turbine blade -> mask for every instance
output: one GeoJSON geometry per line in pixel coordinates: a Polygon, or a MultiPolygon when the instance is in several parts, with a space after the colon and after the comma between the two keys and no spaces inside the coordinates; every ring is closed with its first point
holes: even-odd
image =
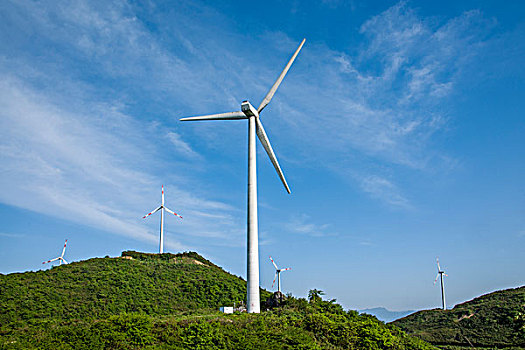
{"type": "Polygon", "coordinates": [[[182,216],[174,212],[168,208],[166,207],[164,207],[165,210],[170,213],[182,219],[182,216]]]}
{"type": "Polygon", "coordinates": [[[66,238],[65,242],[61,256],[61,258],[64,256],[66,248],[67,240],[66,238]]]}
{"type": "Polygon", "coordinates": [[[162,208],[162,206],[160,206],[151,212],[147,214],[143,217],[143,219],[153,214],[162,208]]]}
{"type": "Polygon", "coordinates": [[[272,283],[272,287],[270,288],[273,288],[275,281],[277,277],[277,271],[274,277],[274,279],[272,283]]]}
{"type": "Polygon", "coordinates": [[[44,264],[52,262],[61,259],[57,257],[57,258],[52,259],[44,262],[41,264],[44,264]]]}
{"type": "Polygon", "coordinates": [[[285,188],[289,194],[291,193],[290,189],[287,183],[283,173],[280,167],[277,159],[266,134],[262,124],[259,119],[260,118],[255,118],[257,125],[256,132],[258,137],[260,141],[267,153],[271,161],[281,180],[285,188]]]}
{"type": "Polygon", "coordinates": [[[270,259],[276,270],[278,270],[278,268],[276,264],[270,255],[270,259]]]}
{"type": "Polygon", "coordinates": [[[260,105],[258,109],[259,114],[266,106],[267,106],[273,97],[276,91],[284,78],[298,54],[305,42],[305,39],[303,39],[299,46],[281,73],[276,81],[263,100],[260,105]]]}
{"type": "Polygon", "coordinates": [[[438,273],[434,281],[434,285],[435,285],[439,277],[439,273],[438,273]]]}
{"type": "Polygon", "coordinates": [[[437,265],[438,271],[442,271],[441,270],[439,262],[439,260],[437,257],[436,262],[437,260],[437,265]]]}
{"type": "Polygon", "coordinates": [[[165,202],[164,197],[164,188],[162,184],[162,192],[161,205],[163,206],[165,202]]]}
{"type": "Polygon", "coordinates": [[[213,120],[233,120],[248,119],[248,118],[243,112],[239,111],[235,112],[232,112],[216,114],[200,116],[181,118],[180,121],[192,121],[213,120]]]}
{"type": "Polygon", "coordinates": [[[283,268],[285,269],[281,269],[280,271],[284,271],[291,270],[291,268],[283,268]]]}
{"type": "Polygon", "coordinates": [[[68,264],[66,260],[62,258],[60,259],[66,264],[68,264]]]}

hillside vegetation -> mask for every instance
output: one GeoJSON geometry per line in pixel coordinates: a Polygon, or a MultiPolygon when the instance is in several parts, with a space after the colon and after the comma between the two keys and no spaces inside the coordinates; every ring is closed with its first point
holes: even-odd
{"type": "MultiPolygon", "coordinates": [[[[0,275],[0,348],[9,349],[318,349],[433,349],[430,345],[401,331],[397,327],[380,322],[374,317],[344,310],[334,301],[323,301],[318,297],[311,300],[288,298],[283,305],[258,315],[242,313],[224,315],[217,311],[219,306],[230,305],[245,299],[246,281],[228,273],[196,253],[168,254],[149,254],[134,252],[124,252],[121,258],[97,258],[55,267],[45,271],[0,275]]],[[[261,298],[265,299],[272,294],[261,289],[261,298]]]]}
{"type": "Polygon", "coordinates": [[[525,286],[517,288],[499,291],[478,297],[470,301],[457,305],[451,310],[444,310],[438,309],[421,311],[392,322],[406,332],[445,349],[475,348],[508,348],[525,349],[525,286]]]}
{"type": "MultiPolygon", "coordinates": [[[[133,259],[115,258],[97,258],[55,267],[45,271],[18,273],[1,276],[0,290],[2,301],[2,313],[0,313],[0,325],[4,326],[16,327],[43,319],[51,319],[66,320],[105,317],[118,314],[136,312],[151,315],[167,315],[183,311],[199,309],[216,309],[220,306],[232,304],[245,299],[245,282],[239,277],[227,273],[196,253],[168,254],[157,255],[132,252],[125,252],[121,255],[133,259]]],[[[268,297],[270,293],[261,290],[262,297],[268,297]]]]}

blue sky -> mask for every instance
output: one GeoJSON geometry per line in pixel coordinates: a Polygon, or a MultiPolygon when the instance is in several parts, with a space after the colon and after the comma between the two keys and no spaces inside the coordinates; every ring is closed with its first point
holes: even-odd
{"type": "Polygon", "coordinates": [[[124,250],[158,251],[158,216],[140,219],[160,203],[160,185],[166,186],[166,205],[185,218],[166,217],[165,249],[172,252],[195,250],[235,274],[245,276],[246,233],[247,126],[245,122],[180,123],[180,117],[238,110],[244,98],[258,105],[303,37],[308,41],[261,118],[293,193],[288,196],[262,148],[258,144],[259,217],[261,286],[270,288],[274,273],[268,254],[281,266],[294,269],[282,275],[283,290],[304,297],[311,288],[321,289],[350,309],[383,306],[395,310],[439,307],[440,291],[433,283],[437,255],[447,273],[447,299],[451,305],[493,290],[522,285],[525,279],[525,123],[523,113],[525,105],[525,6],[519,2],[481,1],[408,2],[382,1],[268,1],[257,3],[226,1],[129,2],[125,1],[17,1],[0,2],[0,273],[41,269],[41,262],[59,254],[64,240],[68,237],[67,261],[118,255],[124,250]]]}

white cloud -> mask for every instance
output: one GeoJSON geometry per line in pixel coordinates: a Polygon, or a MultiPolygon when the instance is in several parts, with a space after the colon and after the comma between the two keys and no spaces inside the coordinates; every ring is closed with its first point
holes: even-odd
{"type": "MultiPolygon", "coordinates": [[[[22,1],[15,4],[5,4],[8,13],[20,15],[8,17],[14,31],[18,28],[30,32],[19,38],[22,45],[31,45],[32,51],[21,51],[5,46],[0,53],[1,97],[2,108],[0,125],[1,191],[0,198],[2,202],[143,240],[156,241],[157,220],[141,221],[142,214],[158,205],[157,189],[163,182],[167,189],[166,200],[175,211],[187,215],[182,226],[173,223],[170,229],[184,232],[184,236],[207,237],[222,244],[236,241],[243,223],[235,209],[221,201],[205,199],[206,194],[190,175],[202,158],[184,139],[184,135],[156,122],[149,123],[133,116],[136,112],[130,108],[138,97],[152,100],[151,106],[157,104],[154,114],[167,109],[166,96],[176,96],[182,105],[204,102],[200,97],[214,95],[214,89],[204,77],[211,76],[212,65],[202,64],[202,56],[195,60],[194,53],[202,54],[202,50],[175,55],[158,43],[157,39],[134,15],[133,8],[125,2],[108,3],[92,1],[74,1],[62,4],[48,3],[37,6],[32,2],[22,1]],[[186,60],[201,64],[201,69],[192,69],[186,60]],[[172,150],[185,157],[171,158],[172,150]],[[32,37],[38,37],[38,42],[27,42],[32,37]],[[30,54],[40,57],[36,61],[30,54]]],[[[165,245],[180,249],[183,245],[172,240],[165,245]]]]}
{"type": "Polygon", "coordinates": [[[26,236],[25,234],[14,233],[0,232],[0,237],[13,238],[22,238],[26,236]]]}
{"type": "Polygon", "coordinates": [[[166,134],[166,135],[170,142],[175,146],[173,150],[185,156],[192,158],[200,158],[199,154],[193,150],[189,144],[183,140],[181,136],[175,132],[171,131],[166,134]]]}
{"type": "Polygon", "coordinates": [[[353,173],[361,189],[372,196],[394,206],[408,207],[408,200],[401,193],[393,168],[403,167],[415,172],[449,170],[454,155],[446,154],[432,140],[435,135],[447,131],[449,109],[443,107],[457,92],[455,88],[458,77],[464,69],[472,64],[492,23],[484,19],[481,13],[472,11],[446,21],[422,18],[403,1],[396,5],[365,22],[359,30],[366,40],[352,52],[333,51],[321,43],[307,43],[280,92],[273,106],[284,117],[272,121],[287,141],[295,146],[293,152],[301,151],[301,157],[279,154],[285,160],[301,159],[307,164],[322,165],[343,175],[353,173]],[[388,183],[382,183],[377,179],[385,178],[384,174],[389,174],[388,183]],[[366,172],[361,169],[366,163],[366,172]]]}
{"type": "Polygon", "coordinates": [[[438,29],[418,18],[414,12],[401,3],[366,22],[361,28],[361,32],[369,41],[353,55],[332,51],[321,45],[310,44],[302,54],[301,59],[311,70],[301,78],[287,83],[294,85],[293,91],[300,91],[299,97],[290,96],[283,100],[288,100],[285,110],[301,105],[293,122],[301,136],[309,135],[309,140],[319,140],[315,145],[324,153],[328,147],[333,152],[362,152],[376,159],[417,169],[424,168],[428,162],[427,143],[429,137],[442,129],[447,119],[439,104],[453,92],[455,75],[462,63],[457,61],[464,53],[475,49],[475,45],[468,42],[461,50],[455,50],[459,41],[464,43],[464,37],[473,35],[465,29],[461,33],[442,29],[451,25],[447,22],[438,29]],[[436,33],[446,36],[447,40],[435,40],[436,33]],[[443,57],[442,53],[448,49],[455,52],[443,57]],[[336,64],[323,64],[332,61],[336,64]]]}
{"type": "Polygon", "coordinates": [[[303,234],[318,237],[324,236],[330,234],[327,231],[331,225],[327,224],[316,224],[310,216],[305,214],[300,214],[302,215],[293,216],[288,223],[285,224],[286,229],[294,233],[303,234]]]}
{"type": "Polygon", "coordinates": [[[384,178],[374,175],[370,175],[372,176],[367,176],[360,179],[360,185],[363,191],[369,194],[374,198],[376,198],[387,204],[397,207],[410,208],[411,206],[409,201],[392,182],[384,178]]]}
{"type": "MultiPolygon", "coordinates": [[[[135,16],[134,8],[125,2],[72,1],[60,4],[21,1],[10,5],[20,15],[10,17],[9,22],[23,45],[31,45],[37,60],[26,50],[4,45],[0,61],[0,101],[2,105],[0,126],[1,188],[0,200],[5,203],[99,227],[109,231],[151,241],[157,238],[155,231],[147,228],[137,219],[157,203],[156,189],[170,164],[164,151],[167,146],[187,158],[180,160],[185,168],[202,158],[189,143],[193,126],[167,131],[159,141],[156,133],[173,123],[171,116],[189,110],[199,113],[239,107],[238,102],[248,96],[263,97],[296,42],[282,33],[269,33],[261,38],[246,39],[240,34],[229,41],[227,18],[203,6],[202,15],[217,19],[221,26],[204,27],[192,17],[174,11],[175,19],[163,24],[161,17],[155,18],[170,36],[159,37],[135,16]],[[152,100],[142,111],[135,99],[152,100]],[[240,45],[251,45],[242,57],[232,53],[240,51],[240,45]],[[163,125],[145,122],[153,114],[163,125]],[[199,38],[199,51],[191,44],[199,38]],[[274,43],[273,49],[259,42],[274,43]]],[[[290,160],[289,153],[302,153],[301,161],[319,164],[335,171],[354,171],[363,191],[391,205],[407,207],[408,202],[392,178],[360,173],[359,164],[365,158],[421,170],[437,152],[429,152],[427,140],[446,125],[447,118],[436,105],[453,92],[455,76],[481,41],[476,34],[483,31],[481,13],[471,12],[438,26],[420,19],[404,2],[365,22],[360,31],[369,41],[353,53],[331,50],[321,43],[308,42],[263,118],[272,120],[265,124],[280,158],[290,160]],[[283,118],[271,118],[277,113],[283,118]],[[278,147],[287,143],[293,147],[278,147]]],[[[208,237],[236,235],[244,222],[229,204],[205,199],[207,194],[168,183],[168,192],[177,200],[175,209],[199,219],[183,221],[185,233],[208,237]]],[[[217,123],[213,126],[199,125],[199,138],[210,144],[219,140],[226,150],[239,147],[223,137],[226,123],[217,123]]],[[[327,225],[314,225],[303,215],[291,222],[290,231],[312,235],[327,230],[327,225]]],[[[174,183],[192,184],[196,180],[179,171],[169,176],[174,183]]],[[[450,159],[445,155],[436,154],[435,159],[450,159]]]]}
{"type": "MultiPolygon", "coordinates": [[[[95,117],[89,113],[73,112],[59,108],[43,95],[29,88],[15,78],[8,77],[0,83],[0,101],[3,107],[0,113],[0,138],[1,182],[0,200],[5,203],[92,226],[114,233],[152,242],[157,241],[157,234],[145,226],[140,220],[143,213],[157,205],[152,185],[161,183],[157,176],[146,170],[155,163],[154,152],[155,148],[148,144],[145,137],[148,131],[140,130],[131,118],[113,110],[106,111],[95,117]]],[[[239,224],[233,216],[224,214],[223,210],[231,209],[229,205],[220,202],[205,200],[174,185],[168,185],[167,201],[172,196],[177,199],[176,208],[183,208],[194,214],[193,219],[184,225],[185,234],[228,239],[224,231],[235,227],[239,224]]],[[[183,248],[182,244],[172,241],[166,245],[179,249],[183,248]]]]}

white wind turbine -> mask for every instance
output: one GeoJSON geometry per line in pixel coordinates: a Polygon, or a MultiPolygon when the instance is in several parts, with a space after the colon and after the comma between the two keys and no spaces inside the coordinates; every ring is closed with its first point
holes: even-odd
{"type": "Polygon", "coordinates": [[[273,281],[272,284],[272,288],[273,288],[276,278],[278,282],[278,292],[281,292],[281,285],[280,281],[281,281],[280,277],[280,273],[283,271],[291,270],[291,268],[287,268],[279,269],[274,261],[270,255],[270,259],[276,270],[275,276],[273,281]]]}
{"type": "Polygon", "coordinates": [[[67,240],[68,239],[66,239],[64,244],[62,254],[58,257],[41,263],[44,264],[59,260],[59,265],[61,265],[63,261],[66,265],[67,263],[67,261],[63,258],[66,250],[67,240]]]}
{"type": "Polygon", "coordinates": [[[449,276],[445,273],[446,272],[441,270],[439,262],[439,260],[438,258],[436,259],[437,263],[437,267],[438,273],[434,281],[434,285],[435,285],[438,279],[439,278],[440,278],[441,286],[442,302],[442,306],[443,310],[446,310],[445,292],[444,285],[444,281],[443,276],[449,276]]]}
{"type": "Polygon", "coordinates": [[[161,211],[160,226],[160,234],[159,253],[162,254],[163,252],[163,243],[164,239],[163,234],[164,214],[164,210],[182,219],[182,216],[174,212],[168,208],[163,204],[165,203],[164,196],[164,189],[162,184],[162,194],[161,205],[157,208],[151,212],[145,215],[143,218],[144,219],[149,216],[160,210],[161,211]]]}
{"type": "Polygon", "coordinates": [[[266,106],[268,105],[305,42],[305,38],[303,40],[261,103],[258,109],[255,109],[247,100],[242,102],[240,111],[194,117],[182,118],[181,121],[214,120],[239,120],[246,119],[249,121],[248,136],[248,181],[247,226],[247,305],[249,313],[260,313],[259,282],[258,230],[257,197],[256,156],[256,145],[255,136],[256,134],[270,159],[288,193],[291,193],[260,119],[259,115],[266,106]]]}

